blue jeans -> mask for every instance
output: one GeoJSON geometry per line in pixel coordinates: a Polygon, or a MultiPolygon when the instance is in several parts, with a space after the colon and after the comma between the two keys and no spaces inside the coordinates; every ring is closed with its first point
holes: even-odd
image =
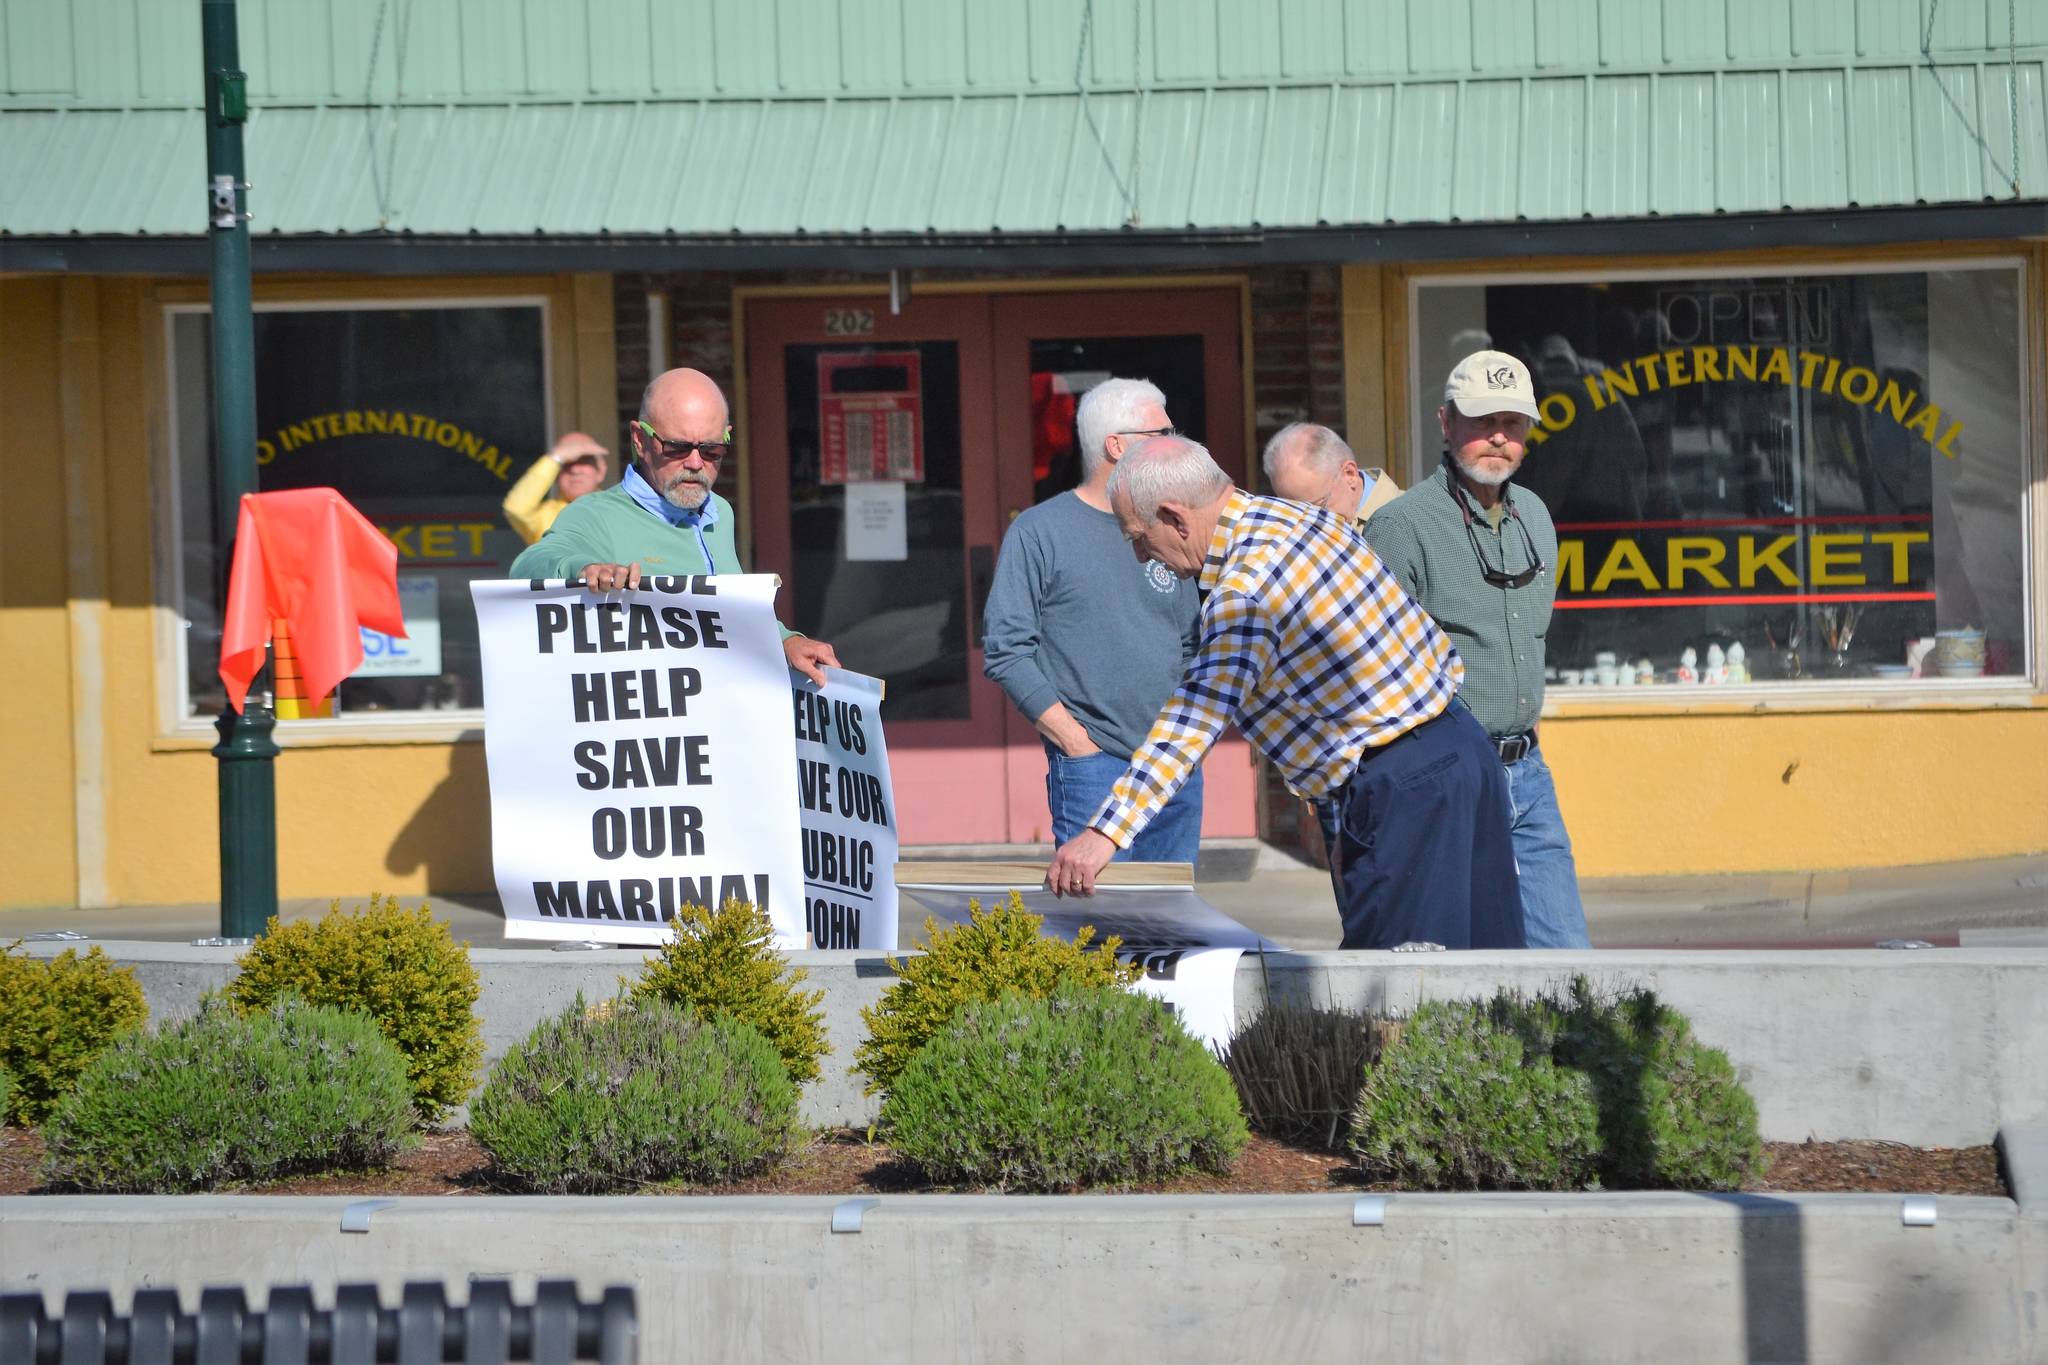
{"type": "Polygon", "coordinates": [[[1539,748],[1533,748],[1521,760],[1505,766],[1512,816],[1512,847],[1519,877],[1521,905],[1528,948],[1586,948],[1591,947],[1579,890],[1571,842],[1559,809],[1552,776],[1539,748]]]}
{"type": "MultiPolygon", "coordinates": [[[[1047,792],[1055,841],[1062,845],[1089,826],[1116,782],[1129,767],[1129,759],[1105,751],[1073,758],[1047,743],[1047,792]]],[[[1193,864],[1198,855],[1202,801],[1202,770],[1198,765],[1185,784],[1136,836],[1129,848],[1117,851],[1112,861],[1179,862],[1193,864]]]]}

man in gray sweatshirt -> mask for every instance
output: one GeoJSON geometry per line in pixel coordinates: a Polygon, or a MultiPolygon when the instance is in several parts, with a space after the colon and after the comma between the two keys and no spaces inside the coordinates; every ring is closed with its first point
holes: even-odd
{"type": "MultiPolygon", "coordinates": [[[[1042,734],[1048,758],[1047,788],[1054,842],[1063,844],[1090,825],[1194,655],[1199,605],[1195,583],[1135,559],[1107,502],[1105,488],[1117,459],[1149,437],[1173,433],[1160,389],[1142,380],[1112,378],[1088,390],[1077,407],[1075,420],[1084,473],[1080,485],[1020,514],[1005,536],[984,619],[984,671],[1042,734]]],[[[1195,862],[1202,818],[1200,769],[1118,857],[1138,861],[1195,862]]]]}

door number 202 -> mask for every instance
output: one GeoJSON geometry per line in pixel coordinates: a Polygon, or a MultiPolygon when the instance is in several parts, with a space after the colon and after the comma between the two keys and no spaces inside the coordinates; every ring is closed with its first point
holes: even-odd
{"type": "Polygon", "coordinates": [[[827,336],[859,336],[872,335],[875,330],[875,312],[868,308],[833,308],[824,311],[824,329],[827,336]]]}

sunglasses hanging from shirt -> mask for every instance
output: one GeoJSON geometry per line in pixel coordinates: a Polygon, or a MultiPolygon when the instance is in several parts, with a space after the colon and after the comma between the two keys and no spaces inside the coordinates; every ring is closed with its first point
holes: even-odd
{"type": "Polygon", "coordinates": [[[1505,563],[1507,537],[1502,537],[1503,565],[1498,570],[1487,563],[1482,544],[1477,537],[1472,511],[1466,495],[1454,475],[1448,482],[1450,491],[1460,510],[1464,527],[1485,581],[1490,585],[1508,589],[1519,589],[1531,583],[1546,567],[1538,554],[1530,532],[1504,489],[1503,501],[1506,517],[1520,529],[1524,540],[1528,567],[1518,572],[1506,572],[1505,563]]]}

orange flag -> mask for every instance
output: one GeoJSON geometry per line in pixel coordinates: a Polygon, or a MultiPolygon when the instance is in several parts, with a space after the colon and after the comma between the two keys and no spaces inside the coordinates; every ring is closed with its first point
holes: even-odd
{"type": "Polygon", "coordinates": [[[241,502],[218,670],[234,709],[242,710],[250,683],[262,666],[273,617],[287,621],[311,701],[323,699],[364,659],[358,625],[399,637],[406,636],[396,583],[397,548],[332,488],[311,488],[245,495],[241,502]]]}

